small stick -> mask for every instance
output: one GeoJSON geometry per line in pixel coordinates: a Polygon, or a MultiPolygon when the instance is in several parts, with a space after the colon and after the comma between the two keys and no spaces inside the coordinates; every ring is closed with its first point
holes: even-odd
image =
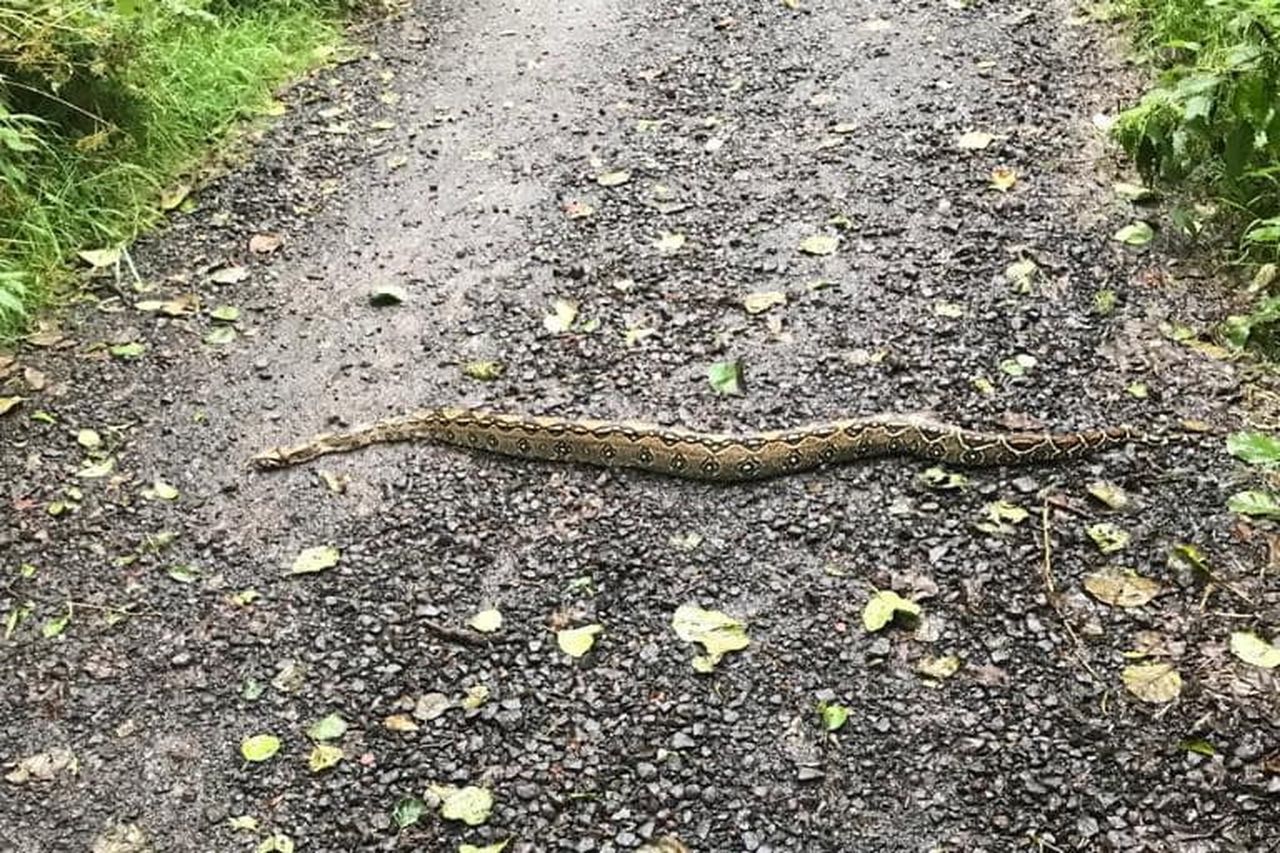
{"type": "Polygon", "coordinates": [[[1043,552],[1042,570],[1048,598],[1050,603],[1076,647],[1073,656],[1100,685],[1105,685],[1103,679],[1084,657],[1080,650],[1085,646],[1059,606],[1052,569],[1051,523],[1050,518],[1050,502],[1047,497],[1042,503],[1041,520],[1042,524],[1043,552]]]}
{"type": "Polygon", "coordinates": [[[468,645],[486,647],[492,643],[490,638],[478,632],[466,629],[456,628],[429,619],[418,619],[419,623],[430,632],[445,640],[468,645]]]}

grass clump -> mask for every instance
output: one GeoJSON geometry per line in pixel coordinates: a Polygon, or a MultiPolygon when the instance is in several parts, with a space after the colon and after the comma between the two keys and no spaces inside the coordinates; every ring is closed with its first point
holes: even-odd
{"type": "MultiPolygon", "coordinates": [[[[1226,212],[1225,223],[1239,235],[1239,260],[1275,263],[1280,251],[1280,0],[1122,0],[1122,5],[1136,22],[1144,55],[1159,71],[1158,79],[1140,102],[1120,115],[1113,132],[1148,181],[1161,182],[1213,197],[1226,212]]],[[[1225,328],[1227,340],[1238,345],[1258,344],[1272,351],[1279,340],[1280,298],[1264,293],[1276,275],[1265,266],[1254,282],[1263,282],[1261,302],[1251,316],[1232,318],[1225,328]]],[[[1193,234],[1199,224],[1184,210],[1174,210],[1174,222],[1193,234]]]]}
{"type": "Polygon", "coordinates": [[[32,307],[44,302],[66,274],[65,261],[75,250],[120,245],[156,219],[161,190],[195,165],[237,121],[263,110],[275,84],[325,60],[338,42],[341,7],[333,0],[21,0],[0,3],[0,340],[18,332],[32,307]]]}

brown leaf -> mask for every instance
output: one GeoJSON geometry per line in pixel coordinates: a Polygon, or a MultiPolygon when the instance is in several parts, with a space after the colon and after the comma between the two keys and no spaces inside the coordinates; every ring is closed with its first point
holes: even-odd
{"type": "Polygon", "coordinates": [[[279,235],[270,233],[256,234],[250,238],[248,246],[250,251],[259,254],[266,254],[271,253],[279,249],[283,241],[279,235]]]}

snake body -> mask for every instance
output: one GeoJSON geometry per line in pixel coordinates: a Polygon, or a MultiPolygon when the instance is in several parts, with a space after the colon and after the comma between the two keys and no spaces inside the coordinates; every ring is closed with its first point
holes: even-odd
{"type": "Polygon", "coordinates": [[[516,415],[461,408],[436,408],[391,418],[343,432],[323,434],[301,444],[268,450],[254,457],[256,467],[267,469],[296,465],[326,454],[349,451],[377,443],[421,440],[521,458],[639,469],[664,475],[712,482],[737,482],[764,479],[875,456],[902,455],[965,466],[992,466],[1065,460],[1144,438],[1141,432],[1127,426],[1062,433],[977,431],[913,416],[878,415],[813,424],[789,430],[735,435],[702,432],[638,423],[516,415]]]}

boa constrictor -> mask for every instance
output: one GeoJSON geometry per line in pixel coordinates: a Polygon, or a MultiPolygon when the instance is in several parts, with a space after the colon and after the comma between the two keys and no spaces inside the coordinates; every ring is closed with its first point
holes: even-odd
{"type": "Polygon", "coordinates": [[[991,466],[1064,460],[1143,438],[1143,433],[1128,426],[1061,433],[975,431],[914,416],[878,415],[809,425],[790,430],[736,435],[708,433],[637,423],[515,415],[460,408],[437,408],[392,418],[344,432],[323,434],[298,445],[267,450],[252,459],[257,468],[272,469],[301,463],[325,454],[349,451],[376,443],[419,440],[477,449],[519,458],[634,468],[665,475],[705,481],[732,482],[763,479],[874,456],[902,455],[966,466],[991,466]]]}

